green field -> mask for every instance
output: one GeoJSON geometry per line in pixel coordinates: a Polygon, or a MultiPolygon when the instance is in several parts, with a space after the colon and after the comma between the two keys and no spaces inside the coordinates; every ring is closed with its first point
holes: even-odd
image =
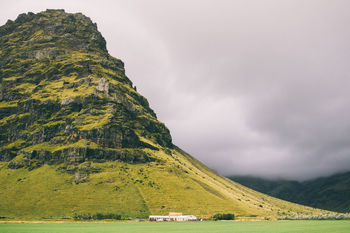
{"type": "Polygon", "coordinates": [[[212,232],[223,233],[227,232],[252,233],[258,232],[261,233],[295,233],[293,232],[308,233],[346,233],[350,232],[350,221],[330,221],[285,221],[263,222],[183,222],[181,223],[177,222],[149,223],[151,222],[137,223],[114,223],[43,223],[0,223],[0,232],[3,233],[85,233],[113,233],[117,232],[124,233],[137,233],[166,232],[189,233],[195,232],[200,233],[212,232]]]}

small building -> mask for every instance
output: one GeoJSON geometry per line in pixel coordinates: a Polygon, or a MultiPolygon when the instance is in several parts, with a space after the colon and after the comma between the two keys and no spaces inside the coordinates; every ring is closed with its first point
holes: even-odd
{"type": "Polygon", "coordinates": [[[182,215],[182,213],[169,213],[169,215],[168,216],[154,215],[150,215],[149,217],[149,221],[196,221],[197,219],[197,217],[193,215],[182,215]]]}
{"type": "Polygon", "coordinates": [[[169,216],[182,216],[182,213],[175,212],[171,212],[170,211],[169,216]]]}
{"type": "Polygon", "coordinates": [[[193,215],[183,215],[181,216],[170,216],[170,221],[196,221],[197,219],[197,217],[193,215]]]}
{"type": "Polygon", "coordinates": [[[149,221],[170,221],[170,217],[168,216],[154,215],[150,215],[149,217],[149,221]]]}

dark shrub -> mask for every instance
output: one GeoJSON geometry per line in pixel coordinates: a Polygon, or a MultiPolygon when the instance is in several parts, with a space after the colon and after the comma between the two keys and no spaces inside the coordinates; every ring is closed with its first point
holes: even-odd
{"type": "Polygon", "coordinates": [[[213,214],[212,219],[217,220],[234,220],[234,214],[230,213],[222,214],[219,213],[214,215],[213,214]]]}
{"type": "Polygon", "coordinates": [[[99,220],[108,219],[121,220],[121,215],[117,214],[109,213],[105,214],[101,213],[97,213],[92,215],[89,213],[87,214],[74,214],[73,218],[75,219],[73,220],[99,220]]]}

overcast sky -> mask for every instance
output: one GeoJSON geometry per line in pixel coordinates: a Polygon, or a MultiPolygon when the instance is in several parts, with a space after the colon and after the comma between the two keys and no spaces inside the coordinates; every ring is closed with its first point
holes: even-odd
{"type": "Polygon", "coordinates": [[[259,0],[223,1],[184,0],[112,1],[67,0],[54,1],[46,0],[16,1],[0,0],[0,25],[4,24],[8,19],[15,19],[18,14],[31,11],[36,13],[49,8],[65,9],[68,13],[82,12],[96,22],[107,43],[107,48],[112,55],[125,61],[127,75],[148,100],[158,116],[170,129],[174,143],[221,174],[226,175],[255,175],[269,178],[308,179],[350,170],[350,1],[294,0],[259,0]]]}

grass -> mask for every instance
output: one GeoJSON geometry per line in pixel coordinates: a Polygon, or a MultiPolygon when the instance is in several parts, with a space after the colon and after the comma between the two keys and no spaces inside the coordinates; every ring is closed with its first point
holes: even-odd
{"type": "Polygon", "coordinates": [[[13,107],[17,107],[17,103],[18,105],[17,101],[12,101],[6,102],[8,101],[4,101],[0,102],[0,108],[6,108],[13,107]]]}
{"type": "MultiPolygon", "coordinates": [[[[22,150],[25,152],[29,152],[35,150],[39,150],[37,151],[44,150],[52,152],[53,152],[61,150],[68,148],[86,148],[88,147],[94,149],[98,148],[98,145],[95,143],[85,139],[80,139],[80,140],[74,143],[70,144],[66,144],[58,146],[57,144],[51,144],[47,142],[42,143],[27,147],[22,150]]],[[[20,140],[16,140],[18,141],[14,141],[18,144],[20,140]]],[[[13,146],[10,144],[6,146],[8,147],[13,146]]]]}
{"type": "Polygon", "coordinates": [[[118,177],[123,176],[116,173],[113,174],[99,173],[89,176],[89,182],[77,185],[74,182],[74,175],[57,172],[48,166],[28,172],[24,169],[19,169],[15,171],[7,170],[6,180],[16,185],[12,187],[6,185],[2,186],[0,206],[0,211],[3,216],[21,216],[25,217],[32,216],[61,216],[72,215],[75,213],[94,213],[97,211],[104,213],[116,213],[124,215],[146,216],[150,213],[144,213],[141,211],[146,211],[143,205],[143,201],[138,192],[136,187],[131,183],[123,185],[118,181],[114,182],[118,177]],[[116,186],[120,187],[120,190],[115,191],[116,186]],[[8,197],[3,197],[4,193],[8,193],[8,197]]]}
{"type": "Polygon", "coordinates": [[[137,223],[113,222],[105,223],[101,222],[79,223],[3,223],[0,224],[0,232],[5,233],[64,233],[68,232],[75,233],[87,233],[91,232],[108,233],[133,233],[174,232],[178,233],[182,232],[191,233],[226,233],[230,232],[249,233],[306,233],[304,232],[313,233],[342,233],[349,232],[350,226],[350,221],[275,221],[271,222],[170,222],[156,223],[152,222],[137,223]]]}
{"type": "MultiPolygon", "coordinates": [[[[129,164],[119,161],[100,163],[94,164],[100,168],[98,172],[89,174],[83,183],[75,184],[75,175],[60,169],[60,165],[47,165],[31,170],[23,168],[17,169],[8,169],[5,161],[0,169],[0,216],[30,219],[44,217],[71,217],[75,214],[94,214],[98,212],[106,214],[110,213],[136,217],[146,217],[150,214],[167,214],[171,212],[181,212],[185,214],[192,214],[202,217],[209,217],[216,213],[233,213],[237,216],[255,216],[264,217],[269,216],[273,219],[280,215],[313,214],[318,214],[327,212],[290,203],[258,193],[217,175],[200,163],[187,155],[176,150],[171,150],[171,156],[161,150],[157,151],[145,149],[146,153],[152,154],[156,161],[145,164],[129,164]]],[[[81,140],[75,144],[83,144],[81,140]]],[[[81,169],[83,174],[85,169],[81,169]]]]}

